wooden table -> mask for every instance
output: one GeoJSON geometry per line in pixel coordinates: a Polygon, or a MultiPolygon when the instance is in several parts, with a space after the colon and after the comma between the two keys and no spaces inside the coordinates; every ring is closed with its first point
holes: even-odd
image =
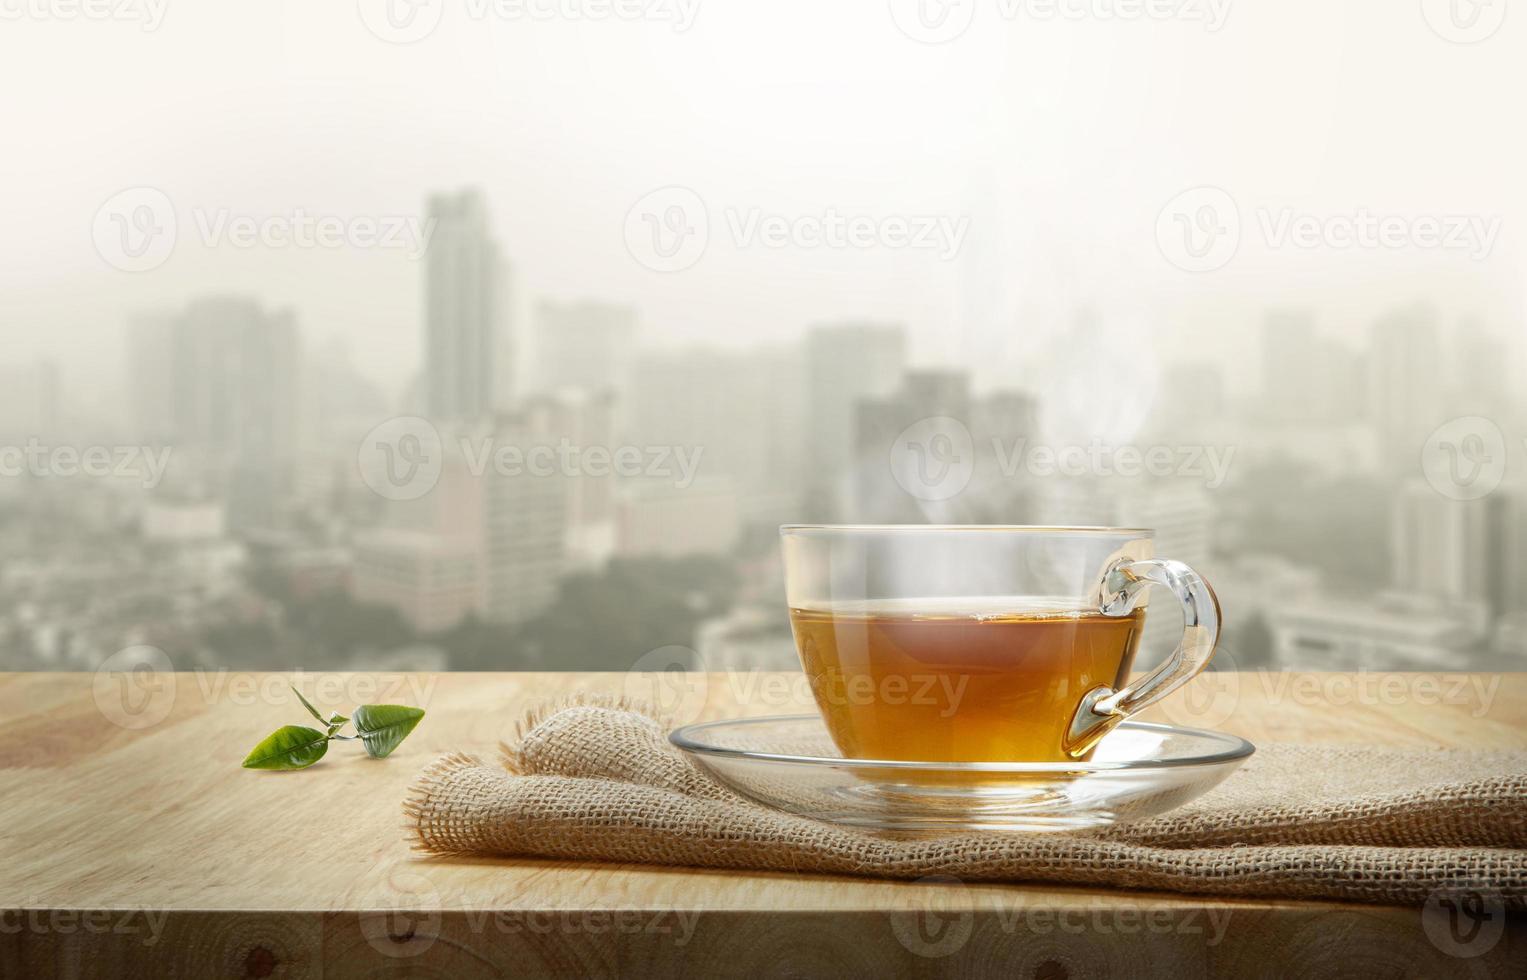
{"type": "MultiPolygon", "coordinates": [[[[1450,936],[1421,910],[1310,902],[1234,900],[1112,890],[876,880],[550,862],[432,858],[409,851],[399,808],[405,789],[422,765],[448,749],[492,755],[528,705],[572,692],[619,691],[661,698],[689,718],[807,710],[804,688],[791,675],[459,674],[303,674],[300,686],[327,711],[368,701],[421,704],[429,715],[392,759],[368,760],[355,744],[336,744],[321,764],[300,774],[245,771],[238,763],[261,736],[306,716],[279,674],[0,674],[0,977],[186,976],[343,977],[406,973],[445,977],[552,974],[833,975],[987,975],[1058,978],[1147,972],[1172,976],[1520,976],[1527,957],[1527,926],[1492,914],[1474,936],[1450,936]]],[[[1222,728],[1250,738],[1513,747],[1527,745],[1527,675],[1210,674],[1155,719],[1222,728]]]]}

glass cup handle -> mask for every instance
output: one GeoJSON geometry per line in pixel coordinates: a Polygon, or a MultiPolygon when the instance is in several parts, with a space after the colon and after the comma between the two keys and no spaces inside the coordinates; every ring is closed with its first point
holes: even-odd
{"type": "Polygon", "coordinates": [[[1183,640],[1167,661],[1142,680],[1116,691],[1104,685],[1085,693],[1070,725],[1064,749],[1075,758],[1090,750],[1102,736],[1130,715],[1166,696],[1203,670],[1211,660],[1217,644],[1221,617],[1217,599],[1210,585],[1187,564],[1167,559],[1119,560],[1106,569],[1101,585],[1100,612],[1111,617],[1129,615],[1150,585],[1162,585],[1171,591],[1181,605],[1184,617],[1183,640]]]}

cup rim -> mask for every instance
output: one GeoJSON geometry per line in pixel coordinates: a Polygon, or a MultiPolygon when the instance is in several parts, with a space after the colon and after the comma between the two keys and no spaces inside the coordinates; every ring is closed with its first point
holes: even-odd
{"type": "Polygon", "coordinates": [[[1096,525],[1033,525],[1011,524],[871,524],[793,523],[779,525],[780,535],[823,532],[900,532],[904,531],[1038,533],[1063,534],[1089,534],[1154,538],[1155,531],[1149,528],[1123,527],[1096,525]]]}

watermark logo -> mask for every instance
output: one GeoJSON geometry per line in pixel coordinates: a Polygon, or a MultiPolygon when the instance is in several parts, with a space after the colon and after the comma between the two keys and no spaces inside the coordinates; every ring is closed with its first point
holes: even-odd
{"type": "Polygon", "coordinates": [[[646,652],[633,663],[623,679],[622,694],[628,699],[651,706],[673,726],[685,725],[701,719],[709,697],[709,677],[702,658],[694,649],[680,645],[669,645],[646,652]]]}
{"type": "Polygon", "coordinates": [[[363,25],[377,38],[393,44],[408,44],[429,36],[438,26],[443,16],[444,0],[357,0],[357,11],[363,25]]]}
{"type": "Polygon", "coordinates": [[[173,707],[176,697],[176,686],[172,662],[165,652],[153,646],[137,645],[125,648],[104,659],[94,673],[92,688],[93,697],[99,711],[110,722],[122,728],[135,731],[149,728],[161,723],[173,707]]]}
{"type": "Polygon", "coordinates": [[[1240,215],[1234,199],[1221,188],[1205,185],[1183,191],[1166,204],[1158,214],[1155,231],[1158,249],[1168,262],[1187,272],[1207,272],[1221,268],[1234,257],[1240,242],[1240,215]]]}
{"type": "Polygon", "coordinates": [[[1422,925],[1427,937],[1438,950],[1451,957],[1465,959],[1483,956],[1498,944],[1504,932],[1506,920],[1506,909],[1504,899],[1499,890],[1474,882],[1462,882],[1432,890],[1422,907],[1422,925]]]}
{"type": "Polygon", "coordinates": [[[917,879],[914,885],[939,886],[937,891],[904,890],[910,902],[916,902],[916,907],[889,913],[891,930],[903,947],[916,956],[929,959],[941,959],[958,953],[970,939],[974,926],[974,915],[966,905],[963,881],[949,875],[932,875],[917,879]]]}
{"type": "Polygon", "coordinates": [[[958,38],[969,28],[973,20],[976,4],[975,0],[889,0],[889,12],[897,28],[910,39],[925,44],[941,44],[958,38]]]}
{"type": "Polygon", "coordinates": [[[1501,430],[1492,420],[1478,416],[1465,416],[1450,420],[1433,431],[1424,444],[1421,454],[1421,467],[1426,480],[1438,493],[1450,499],[1462,501],[1479,499],[1493,492],[1503,480],[1507,464],[1505,438],[1501,430]]]}
{"type": "Polygon", "coordinates": [[[958,495],[967,487],[974,470],[975,449],[971,432],[960,420],[944,415],[920,419],[900,432],[890,447],[889,462],[893,478],[909,495],[924,501],[943,501],[958,495]]]}
{"type": "Polygon", "coordinates": [[[361,441],[357,458],[358,467],[363,480],[371,490],[388,500],[403,501],[418,499],[434,488],[440,479],[444,456],[442,440],[438,430],[426,419],[414,415],[388,419],[372,428],[361,441]]]}
{"type": "Polygon", "coordinates": [[[388,888],[370,896],[359,916],[359,926],[366,941],[376,951],[389,958],[402,959],[416,957],[427,951],[439,937],[442,927],[441,901],[439,892],[425,876],[409,871],[399,871],[389,875],[388,888]]]}
{"type": "Polygon", "coordinates": [[[704,255],[709,239],[709,215],[704,200],[690,188],[674,185],[653,190],[637,201],[627,213],[624,224],[624,237],[627,251],[643,266],[658,272],[675,272],[690,268],[704,255]]]}
{"type": "Polygon", "coordinates": [[[110,265],[125,272],[144,272],[158,267],[170,258],[177,240],[177,221],[174,207],[168,196],[157,188],[142,186],[123,190],[108,198],[95,213],[92,224],[92,237],[97,253],[110,265]]]}
{"type": "Polygon", "coordinates": [[[1472,44],[1488,39],[1500,29],[1506,16],[1507,0],[1420,0],[1421,15],[1430,29],[1442,39],[1455,44],[1472,44]]]}
{"type": "Polygon", "coordinates": [[[1222,645],[1216,650],[1209,666],[1181,688],[1160,702],[1161,712],[1172,724],[1187,728],[1218,729],[1233,717],[1240,703],[1242,680],[1233,653],[1222,645]]]}

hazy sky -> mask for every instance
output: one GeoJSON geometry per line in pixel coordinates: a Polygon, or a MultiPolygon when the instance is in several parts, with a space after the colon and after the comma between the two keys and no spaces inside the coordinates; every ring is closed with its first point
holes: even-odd
{"type": "Polygon", "coordinates": [[[1527,81],[1527,15],[1508,19],[1478,44],[1449,44],[1425,20],[1430,0],[1231,0],[1219,31],[1192,18],[1209,0],[1170,20],[1119,20],[1108,0],[1072,0],[1081,19],[1043,19],[1044,5],[975,0],[971,27],[947,44],[919,44],[897,26],[898,1],[700,0],[688,30],[675,30],[671,0],[640,20],[474,16],[484,0],[433,0],[443,13],[434,32],[410,45],[384,42],[364,26],[376,3],[136,1],[139,20],[63,20],[67,0],[0,0],[0,130],[6,143],[0,157],[0,318],[7,346],[0,363],[54,355],[65,365],[72,399],[115,384],[123,322],[132,311],[176,307],[200,292],[240,291],[295,308],[310,341],[343,335],[366,371],[395,385],[418,363],[421,266],[399,249],[207,246],[193,215],[418,216],[428,191],[482,185],[523,295],[631,302],[651,342],[733,344],[792,337],[811,321],[856,316],[906,320],[918,359],[973,365],[986,385],[1032,381],[1035,357],[1078,304],[1101,309],[1107,335],[1145,359],[1178,357],[1195,345],[1227,360],[1267,306],[1314,305],[1329,328],[1364,333],[1375,309],[1427,295],[1451,316],[1476,311],[1504,329],[1520,330],[1527,152],[1518,103],[1527,81]],[[955,259],[921,249],[770,248],[734,241],[727,216],[819,216],[831,208],[844,215],[969,218],[955,259]],[[1348,216],[1362,207],[1377,215],[1500,219],[1487,258],[1454,249],[1273,246],[1257,215],[1348,216]],[[709,210],[710,244],[693,268],[660,274],[635,261],[625,245],[626,214],[645,193],[671,184],[693,189],[709,210]],[[119,190],[156,187],[173,202],[180,232],[173,255],[153,271],[126,273],[103,262],[91,239],[95,212],[119,190]],[[1157,216],[1179,193],[1202,184],[1226,190],[1241,213],[1241,247],[1222,269],[1193,273],[1170,264],[1158,246],[1157,216]],[[161,25],[144,31],[142,21],[163,3],[161,25]]]}

